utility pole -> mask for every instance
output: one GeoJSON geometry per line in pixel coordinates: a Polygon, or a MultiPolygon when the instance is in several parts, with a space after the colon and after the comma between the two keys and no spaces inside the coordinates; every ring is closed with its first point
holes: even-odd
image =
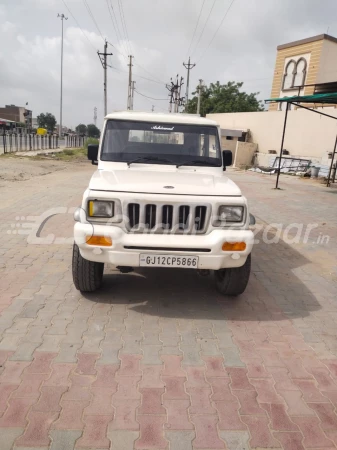
{"type": "Polygon", "coordinates": [[[94,123],[96,127],[97,124],[97,107],[95,107],[94,110],[94,123]]]}
{"type": "Polygon", "coordinates": [[[129,110],[131,109],[132,95],[132,65],[133,67],[132,60],[133,56],[131,55],[129,55],[129,65],[128,63],[129,69],[129,73],[128,90],[127,109],[129,110]]]}
{"type": "Polygon", "coordinates": [[[190,61],[190,56],[187,64],[183,63],[183,65],[187,70],[187,77],[186,92],[185,97],[186,95],[186,107],[188,106],[189,92],[189,86],[190,74],[190,70],[194,68],[197,65],[195,64],[191,64],[190,61]]]}
{"type": "Polygon", "coordinates": [[[107,66],[108,68],[107,60],[107,56],[112,55],[114,54],[110,53],[107,53],[107,48],[108,44],[106,40],[105,39],[104,52],[102,53],[98,51],[97,53],[100,59],[104,72],[104,114],[106,117],[107,113],[107,66]]]}
{"type": "Polygon", "coordinates": [[[61,42],[61,77],[60,96],[60,115],[59,132],[59,136],[61,139],[62,133],[62,114],[63,104],[62,106],[63,100],[63,33],[63,22],[64,20],[68,20],[68,19],[63,13],[56,16],[61,18],[62,27],[61,42]]]}
{"type": "Polygon", "coordinates": [[[133,110],[134,104],[134,97],[135,85],[136,81],[132,81],[131,86],[131,100],[130,109],[133,110]]]}
{"type": "Polygon", "coordinates": [[[152,105],[152,112],[154,112],[155,105],[152,105]]]}
{"type": "Polygon", "coordinates": [[[197,114],[200,114],[200,110],[201,96],[203,84],[202,85],[203,81],[202,79],[199,79],[198,92],[198,97],[197,110],[197,114]]]}
{"type": "Polygon", "coordinates": [[[179,82],[179,77],[177,74],[176,79],[176,80],[177,81],[173,82],[171,77],[171,84],[167,84],[166,87],[168,89],[169,93],[170,101],[169,111],[171,114],[172,110],[172,104],[174,104],[173,112],[178,114],[179,110],[179,108],[182,104],[183,106],[184,98],[181,97],[181,88],[184,83],[183,82],[183,77],[181,77],[179,82]]]}

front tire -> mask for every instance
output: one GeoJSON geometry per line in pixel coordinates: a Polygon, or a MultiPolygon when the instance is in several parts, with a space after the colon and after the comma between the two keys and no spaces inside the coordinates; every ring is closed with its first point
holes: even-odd
{"type": "Polygon", "coordinates": [[[222,269],[215,271],[215,277],[216,287],[219,292],[224,295],[231,296],[237,296],[243,293],[247,286],[249,280],[251,268],[251,255],[249,255],[245,263],[242,267],[222,269]]]}
{"type": "Polygon", "coordinates": [[[89,261],[83,258],[80,253],[79,248],[75,243],[73,247],[72,268],[73,280],[75,287],[82,292],[93,292],[101,287],[103,275],[104,267],[104,263],[89,261]]]}

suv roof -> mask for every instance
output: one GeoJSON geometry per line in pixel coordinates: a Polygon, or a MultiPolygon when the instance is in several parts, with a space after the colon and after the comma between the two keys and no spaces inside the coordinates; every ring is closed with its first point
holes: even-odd
{"type": "Polygon", "coordinates": [[[134,111],[120,111],[118,112],[111,113],[105,116],[105,119],[129,120],[136,121],[150,122],[167,123],[171,123],[190,124],[201,125],[218,126],[217,122],[209,119],[203,118],[197,115],[190,114],[186,114],[162,113],[154,113],[134,111]]]}

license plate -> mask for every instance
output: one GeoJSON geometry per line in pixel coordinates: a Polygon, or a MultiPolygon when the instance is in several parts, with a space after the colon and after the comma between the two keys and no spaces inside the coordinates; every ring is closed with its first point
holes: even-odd
{"type": "Polygon", "coordinates": [[[198,268],[198,257],[194,256],[184,256],[170,255],[166,255],[140,254],[140,266],[153,267],[161,267],[184,268],[198,268]]]}

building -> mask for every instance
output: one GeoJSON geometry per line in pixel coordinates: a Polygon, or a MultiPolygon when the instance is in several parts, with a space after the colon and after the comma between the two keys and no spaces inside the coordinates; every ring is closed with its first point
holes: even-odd
{"type": "Polygon", "coordinates": [[[6,105],[5,107],[1,108],[0,109],[0,116],[1,118],[10,120],[14,122],[25,122],[25,118],[24,114],[26,110],[26,108],[13,105],[6,105]]]}
{"type": "MultiPolygon", "coordinates": [[[[310,95],[314,93],[314,85],[320,83],[337,82],[337,38],[324,34],[278,46],[272,87],[271,98],[280,98],[301,95],[310,95]]],[[[210,114],[206,117],[217,121],[220,125],[222,130],[222,148],[231,149],[238,156],[237,160],[252,161],[264,166],[269,166],[273,164],[275,157],[279,154],[285,114],[286,103],[270,103],[268,111],[260,112],[253,112],[210,114]],[[236,150],[240,147],[240,152],[245,152],[248,147],[239,141],[235,144],[235,132],[243,133],[247,133],[245,141],[257,145],[257,153],[253,158],[251,154],[242,159],[236,150]],[[233,137],[226,135],[230,129],[233,137]]],[[[307,159],[311,160],[314,164],[326,167],[330,165],[334,142],[336,138],[336,120],[315,114],[294,106],[288,113],[288,120],[283,149],[287,150],[289,157],[307,159]]],[[[324,111],[337,118],[337,105],[324,106],[324,111]]],[[[305,106],[321,110],[321,104],[306,104],[305,106]]]]}
{"type": "MultiPolygon", "coordinates": [[[[337,80],[337,38],[326,34],[322,34],[316,36],[285,44],[278,46],[271,94],[271,98],[284,97],[289,97],[295,95],[311,95],[314,91],[314,84],[332,82],[337,80]]],[[[269,111],[273,111],[282,108],[282,104],[270,104],[269,111]]]]}

